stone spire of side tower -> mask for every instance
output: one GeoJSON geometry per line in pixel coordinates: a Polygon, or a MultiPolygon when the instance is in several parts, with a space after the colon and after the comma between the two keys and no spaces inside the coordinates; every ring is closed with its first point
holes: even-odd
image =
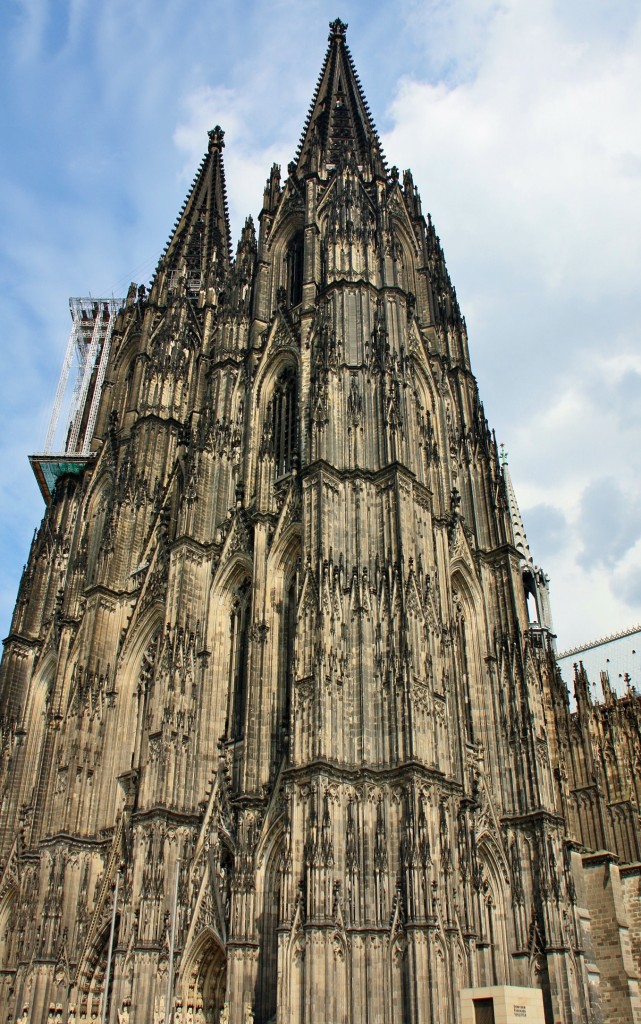
{"type": "Polygon", "coordinates": [[[183,290],[197,299],[201,292],[219,287],[231,266],[231,241],[223,160],[224,132],[219,125],[209,131],[209,145],[158,265],[151,292],[151,300],[162,304],[178,291],[183,290]]]}

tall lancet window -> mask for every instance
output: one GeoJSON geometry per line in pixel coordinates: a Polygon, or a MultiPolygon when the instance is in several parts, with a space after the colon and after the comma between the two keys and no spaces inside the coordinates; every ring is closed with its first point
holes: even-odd
{"type": "Polygon", "coordinates": [[[299,231],[294,236],[288,246],[286,254],[287,286],[287,301],[290,306],[295,306],[301,303],[302,299],[303,279],[304,239],[303,232],[299,231]]]}
{"type": "Polygon", "coordinates": [[[295,678],[295,646],[299,581],[300,558],[298,559],[291,575],[285,575],[281,609],[279,636],[279,656],[276,701],[276,714],[274,722],[272,756],[273,766],[276,771],[283,758],[287,756],[290,743],[290,719],[293,689],[295,678]]]}
{"type": "Polygon", "coordinates": [[[462,679],[465,722],[467,738],[470,743],[475,742],[471,701],[471,688],[470,669],[468,653],[468,639],[465,619],[461,609],[459,608],[457,619],[458,646],[459,650],[459,668],[462,679]]]}
{"type": "Polygon", "coordinates": [[[291,472],[294,456],[297,450],[297,383],[295,370],[289,368],[281,373],[276,383],[272,403],[272,413],[273,419],[272,428],[275,474],[277,478],[281,477],[291,472]]]}
{"type": "Polygon", "coordinates": [[[284,612],[283,623],[283,671],[282,675],[283,685],[282,718],[283,727],[288,731],[292,692],[294,677],[294,651],[296,627],[297,599],[297,574],[294,574],[287,590],[284,612]]]}
{"type": "Polygon", "coordinates": [[[230,740],[237,740],[243,737],[247,694],[248,642],[248,635],[250,627],[251,595],[251,586],[248,580],[239,587],[232,605],[230,619],[230,653],[229,686],[228,736],[230,740]]]}
{"type": "Polygon", "coordinates": [[[538,611],[538,606],[536,590],[536,585],[533,573],[529,569],[524,572],[522,577],[527,608],[528,620],[531,625],[538,626],[540,621],[538,611]]]}

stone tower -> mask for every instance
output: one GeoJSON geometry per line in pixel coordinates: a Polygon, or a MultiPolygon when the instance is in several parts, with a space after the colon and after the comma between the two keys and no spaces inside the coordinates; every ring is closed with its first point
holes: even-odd
{"type": "Polygon", "coordinates": [[[598,1020],[587,977],[597,977],[572,871],[578,847],[569,841],[560,776],[554,773],[553,648],[546,602],[530,624],[526,598],[546,581],[530,564],[514,496],[486,421],[470,365],[466,329],[431,219],[424,217],[411,173],[388,169],[339,21],[335,22],[298,151],[284,178],[274,165],[265,189],[257,234],[249,217],[232,260],[220,128],[209,132],[209,146],[148,291],[132,286],[114,324],[103,378],[86,391],[96,423],[78,458],[55,463],[55,483],[22,580],[1,674],[0,1000],[7,1022],[218,1023],[453,1024],[460,1020],[459,993],[464,988],[511,985],[541,988],[548,1022],[598,1020]]]}

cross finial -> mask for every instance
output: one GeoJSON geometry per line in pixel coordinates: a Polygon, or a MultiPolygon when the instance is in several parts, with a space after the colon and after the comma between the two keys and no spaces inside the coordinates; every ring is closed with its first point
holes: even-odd
{"type": "Polygon", "coordinates": [[[330,34],[329,38],[331,42],[334,38],[344,38],[348,25],[337,18],[332,22],[330,24],[330,34]]]}

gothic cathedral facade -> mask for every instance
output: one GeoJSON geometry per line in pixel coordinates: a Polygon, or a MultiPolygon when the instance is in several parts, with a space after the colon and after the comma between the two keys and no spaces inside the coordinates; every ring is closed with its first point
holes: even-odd
{"type": "Polygon", "coordinates": [[[556,668],[545,577],[531,562],[510,481],[487,423],[470,365],[466,329],[432,221],[424,216],[411,173],[388,168],[345,39],[345,25],[336,20],[299,148],[285,179],[272,167],[256,232],[249,217],[232,260],[223,164],[223,132],[217,127],[149,289],[132,287],[116,318],[104,379],[92,382],[97,412],[83,458],[62,463],[23,575],[0,675],[0,1020],[4,1023],[248,1024],[457,1024],[461,990],[513,985],[541,990],[547,1024],[639,1020],[634,888],[638,883],[639,798],[639,700],[632,694],[596,712],[587,693],[573,712],[556,668]],[[619,909],[619,930],[600,965],[600,909],[595,877],[619,909]],[[607,787],[612,760],[584,772],[590,743],[603,754],[608,742],[633,768],[620,771],[620,792],[607,787]]]}

